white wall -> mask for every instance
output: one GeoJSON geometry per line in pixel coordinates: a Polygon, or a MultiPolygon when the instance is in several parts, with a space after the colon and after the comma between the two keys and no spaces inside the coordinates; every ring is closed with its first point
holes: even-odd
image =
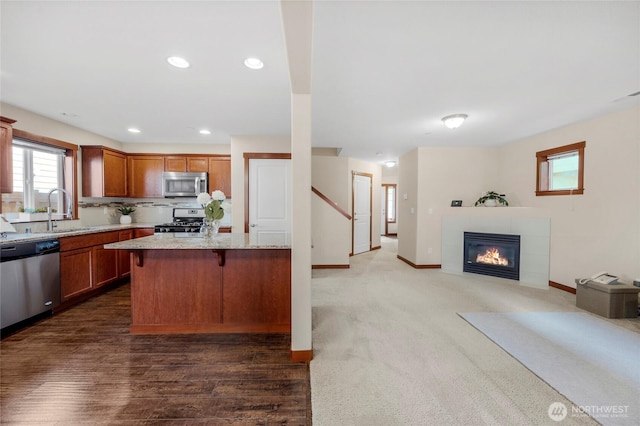
{"type": "Polygon", "coordinates": [[[510,199],[519,205],[544,208],[551,213],[551,249],[550,280],[575,288],[574,279],[591,275],[596,272],[604,270],[620,276],[627,282],[640,278],[640,106],[630,109],[551,131],[504,146],[500,148],[499,173],[510,199]],[[535,152],[581,141],[586,141],[585,156],[584,195],[535,197],[535,152]]]}
{"type": "MultiPolygon", "coordinates": [[[[351,250],[351,221],[343,216],[319,197],[313,193],[312,198],[312,265],[349,265],[349,254],[351,250]]],[[[312,186],[322,193],[344,210],[349,213],[349,203],[350,193],[349,189],[351,184],[347,158],[332,156],[313,155],[312,160],[312,186]]]]}
{"type": "Polygon", "coordinates": [[[493,190],[504,193],[511,206],[540,208],[548,211],[551,222],[550,280],[571,287],[575,287],[574,279],[604,270],[620,276],[627,282],[640,277],[640,106],[554,130],[503,146],[492,148],[419,148],[404,155],[400,161],[399,186],[399,217],[398,254],[419,265],[441,263],[441,220],[443,209],[448,208],[452,199],[463,199],[463,206],[471,206],[484,191],[493,190]],[[585,190],[584,195],[535,197],[536,165],[535,152],[586,140],[585,159],[585,190]],[[408,193],[409,200],[402,200],[402,193],[408,193]],[[409,213],[410,206],[416,209],[415,216],[409,213]]]}
{"type": "Polygon", "coordinates": [[[418,163],[418,149],[414,149],[400,157],[399,161],[398,192],[398,209],[397,213],[398,219],[398,256],[415,263],[418,236],[417,233],[418,226],[415,211],[417,207],[418,185],[420,178],[418,163]]]}
{"type": "Polygon", "coordinates": [[[441,224],[443,213],[448,210],[453,199],[463,200],[463,206],[472,206],[482,193],[490,190],[503,191],[497,182],[498,173],[496,153],[497,148],[470,148],[422,147],[405,154],[400,161],[399,186],[399,204],[398,255],[418,265],[439,265],[441,261],[441,224]],[[409,200],[402,199],[406,192],[409,200]],[[410,212],[411,207],[415,209],[414,213],[410,212]]]}

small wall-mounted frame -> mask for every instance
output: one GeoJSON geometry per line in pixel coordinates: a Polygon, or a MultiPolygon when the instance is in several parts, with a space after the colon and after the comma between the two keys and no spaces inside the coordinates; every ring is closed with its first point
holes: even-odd
{"type": "Polygon", "coordinates": [[[461,207],[462,205],[462,200],[452,200],[451,203],[451,207],[461,207]]]}

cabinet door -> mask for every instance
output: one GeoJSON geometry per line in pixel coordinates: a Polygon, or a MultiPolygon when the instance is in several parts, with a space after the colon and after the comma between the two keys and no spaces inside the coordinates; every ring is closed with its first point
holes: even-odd
{"type": "Polygon", "coordinates": [[[229,157],[223,157],[219,158],[209,158],[209,193],[218,189],[224,192],[227,198],[231,198],[231,161],[229,157]]]}
{"type": "Polygon", "coordinates": [[[72,297],[88,291],[92,288],[92,249],[89,247],[60,253],[61,296],[62,301],[66,301],[72,297]]]}
{"type": "Polygon", "coordinates": [[[114,250],[106,249],[102,246],[94,246],[92,249],[92,265],[93,287],[98,287],[114,281],[118,279],[118,266],[119,250],[114,250]]]}
{"type": "Polygon", "coordinates": [[[186,157],[178,156],[164,156],[164,171],[171,172],[183,172],[187,171],[187,162],[186,157]]]}
{"type": "Polygon", "coordinates": [[[149,156],[135,155],[133,156],[128,156],[128,171],[129,197],[137,198],[146,197],[162,197],[162,174],[164,170],[164,157],[160,156],[149,156]]]}
{"type": "Polygon", "coordinates": [[[0,193],[13,193],[13,178],[12,155],[12,126],[8,123],[0,122],[0,193]]]}
{"type": "Polygon", "coordinates": [[[208,172],[208,158],[204,157],[187,157],[187,172],[208,172]]]}
{"type": "Polygon", "coordinates": [[[154,228],[136,228],[134,231],[134,238],[138,238],[148,236],[154,235],[154,228]]]}
{"type": "Polygon", "coordinates": [[[104,196],[109,197],[127,197],[126,155],[105,150],[103,151],[104,177],[104,196]]]}
{"type": "MultiPolygon", "coordinates": [[[[130,275],[130,254],[128,250],[118,250],[118,273],[119,279],[130,275]]],[[[119,241],[124,241],[132,239],[134,234],[133,229],[121,231],[119,233],[119,241]]]]}

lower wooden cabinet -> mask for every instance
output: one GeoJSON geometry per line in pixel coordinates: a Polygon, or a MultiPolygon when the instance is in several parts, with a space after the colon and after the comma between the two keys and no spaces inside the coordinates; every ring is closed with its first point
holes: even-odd
{"type": "Polygon", "coordinates": [[[92,269],[91,265],[92,259],[92,247],[77,249],[60,253],[61,296],[63,302],[73,297],[88,291],[92,289],[92,269]]]}
{"type": "Polygon", "coordinates": [[[118,263],[119,255],[118,251],[103,249],[105,244],[119,241],[119,231],[108,231],[99,233],[77,236],[64,237],[60,238],[60,250],[61,298],[63,302],[104,285],[116,281],[119,277],[118,263]]]}
{"type": "Polygon", "coordinates": [[[92,248],[92,270],[93,278],[92,283],[94,288],[96,288],[114,281],[119,278],[118,269],[119,251],[107,250],[102,246],[96,246],[92,248]]]}
{"type": "Polygon", "coordinates": [[[137,228],[135,229],[134,230],[134,238],[140,238],[142,237],[154,235],[154,228],[137,228]]]}
{"type": "Polygon", "coordinates": [[[108,250],[103,248],[105,244],[142,237],[154,234],[154,228],[132,228],[130,229],[101,232],[77,236],[64,237],[60,238],[61,251],[60,256],[61,291],[63,302],[67,301],[130,275],[130,253],[126,250],[108,250]]]}
{"type": "MultiPolygon", "coordinates": [[[[118,250],[118,274],[119,278],[123,278],[130,275],[130,254],[128,250],[118,250]]],[[[124,230],[119,232],[119,241],[124,241],[129,240],[134,238],[134,232],[133,228],[128,230],[124,230]]]]}

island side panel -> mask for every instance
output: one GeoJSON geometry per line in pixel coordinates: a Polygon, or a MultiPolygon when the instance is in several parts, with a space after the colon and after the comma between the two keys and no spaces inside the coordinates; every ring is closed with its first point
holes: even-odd
{"type": "MultiPolygon", "coordinates": [[[[291,320],[291,249],[269,249],[267,250],[227,250],[225,265],[222,269],[223,279],[223,321],[226,326],[259,324],[263,326],[262,331],[283,332],[290,332],[291,320]]],[[[255,327],[248,327],[255,330],[255,327]]]]}
{"type": "Polygon", "coordinates": [[[136,251],[142,256],[142,266],[138,266],[134,253],[131,254],[131,276],[132,332],[193,332],[200,328],[206,329],[208,325],[222,323],[222,279],[221,270],[217,262],[217,255],[209,250],[140,250],[136,251]]]}

